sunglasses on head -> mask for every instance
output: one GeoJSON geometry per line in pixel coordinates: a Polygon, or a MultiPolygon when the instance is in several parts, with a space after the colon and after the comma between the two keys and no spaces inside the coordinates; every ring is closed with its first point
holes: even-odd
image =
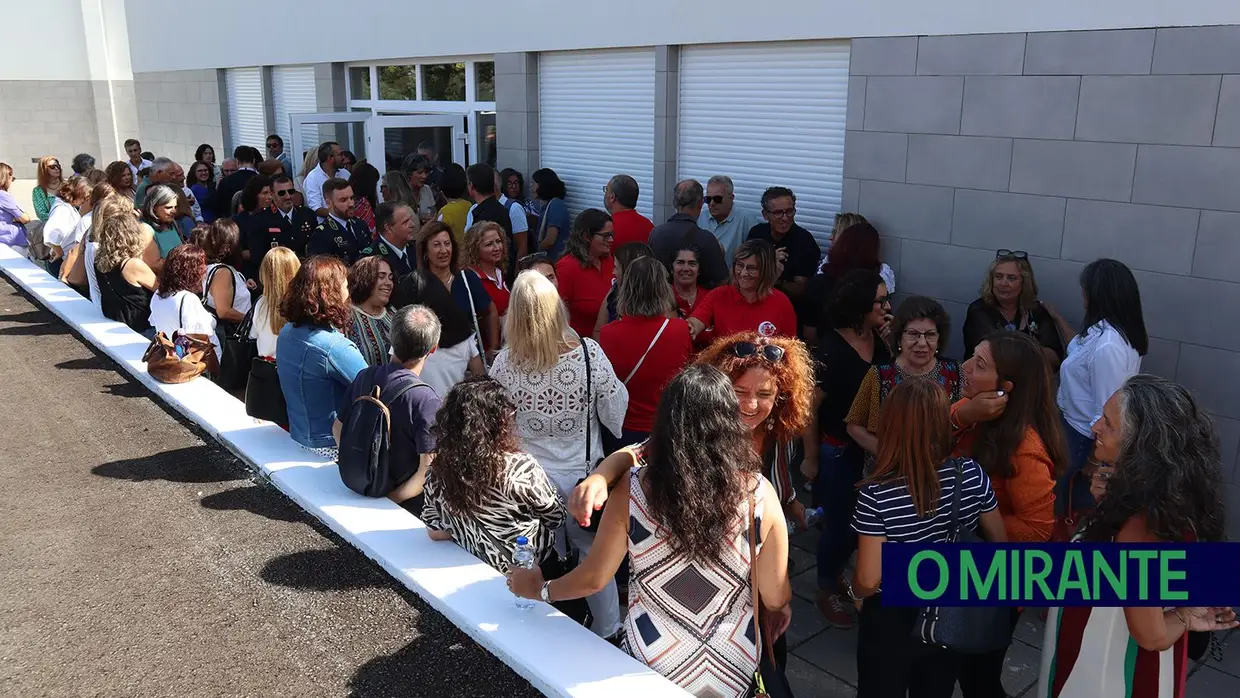
{"type": "Polygon", "coordinates": [[[785,355],[784,349],[776,345],[768,344],[758,344],[746,341],[742,341],[733,345],[732,351],[737,358],[747,358],[756,355],[760,353],[764,358],[773,363],[780,362],[785,355]]]}
{"type": "Polygon", "coordinates": [[[1028,256],[1026,251],[1002,249],[996,250],[996,259],[1006,259],[1027,260],[1028,256]]]}

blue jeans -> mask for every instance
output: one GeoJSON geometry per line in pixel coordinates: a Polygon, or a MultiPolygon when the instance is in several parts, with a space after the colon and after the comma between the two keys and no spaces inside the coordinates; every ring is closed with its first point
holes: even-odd
{"type": "Polygon", "coordinates": [[[1087,511],[1095,507],[1095,501],[1090,492],[1090,479],[1083,476],[1077,476],[1087,463],[1094,449],[1094,440],[1092,436],[1083,435],[1061,418],[1068,461],[1067,470],[1060,478],[1056,487],[1056,515],[1066,514],[1070,494],[1073,511],[1087,511]]]}
{"type": "Polygon", "coordinates": [[[820,525],[820,535],[817,553],[817,577],[819,590],[834,590],[837,579],[847,565],[849,559],[857,544],[857,536],[851,526],[857,498],[856,484],[861,480],[864,460],[860,449],[822,444],[820,448],[818,474],[814,482],[813,495],[814,505],[823,507],[824,515],[820,525]]]}

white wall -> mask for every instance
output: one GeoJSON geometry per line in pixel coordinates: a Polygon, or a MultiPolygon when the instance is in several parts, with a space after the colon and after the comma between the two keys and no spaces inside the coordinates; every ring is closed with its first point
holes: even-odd
{"type": "Polygon", "coordinates": [[[5,54],[0,63],[0,80],[91,80],[83,19],[82,0],[0,0],[0,24],[3,28],[3,38],[0,42],[5,54]]]}
{"type": "Polygon", "coordinates": [[[135,72],[496,53],[513,51],[920,34],[946,34],[1240,23],[1240,3],[1235,0],[886,0],[631,0],[622,3],[597,0],[538,0],[525,4],[504,0],[471,0],[467,19],[462,17],[460,4],[401,0],[373,0],[351,4],[330,0],[229,0],[169,5],[168,0],[125,0],[131,37],[165,36],[170,22],[196,36],[213,37],[208,41],[179,42],[172,51],[162,41],[137,42],[130,48],[135,72]]]}

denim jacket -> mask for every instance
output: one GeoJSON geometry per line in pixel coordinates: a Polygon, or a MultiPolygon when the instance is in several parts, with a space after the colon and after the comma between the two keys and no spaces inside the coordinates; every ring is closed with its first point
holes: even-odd
{"type": "Polygon", "coordinates": [[[368,366],[366,361],[354,343],[337,330],[307,324],[299,325],[288,323],[280,332],[276,355],[276,362],[280,383],[287,405],[290,435],[295,442],[310,448],[336,447],[332,431],[338,405],[343,401],[355,377],[368,366]]]}

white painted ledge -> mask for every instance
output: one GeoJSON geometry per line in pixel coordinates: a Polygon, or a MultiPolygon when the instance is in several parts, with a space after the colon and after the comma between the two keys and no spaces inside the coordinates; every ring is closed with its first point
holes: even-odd
{"type": "Polygon", "coordinates": [[[430,541],[420,520],[388,499],[371,499],[355,494],[341,483],[336,466],[300,448],[280,427],[246,416],[243,404],[203,377],[181,385],[159,384],[149,376],[141,357],[149,341],[122,324],[100,317],[91,303],[6,246],[0,244],[0,271],[92,344],[113,359],[154,394],[264,474],[281,491],[370,558],[546,695],[580,698],[687,696],[686,692],[545,604],[537,603],[531,611],[518,611],[500,573],[452,543],[430,541]]]}

